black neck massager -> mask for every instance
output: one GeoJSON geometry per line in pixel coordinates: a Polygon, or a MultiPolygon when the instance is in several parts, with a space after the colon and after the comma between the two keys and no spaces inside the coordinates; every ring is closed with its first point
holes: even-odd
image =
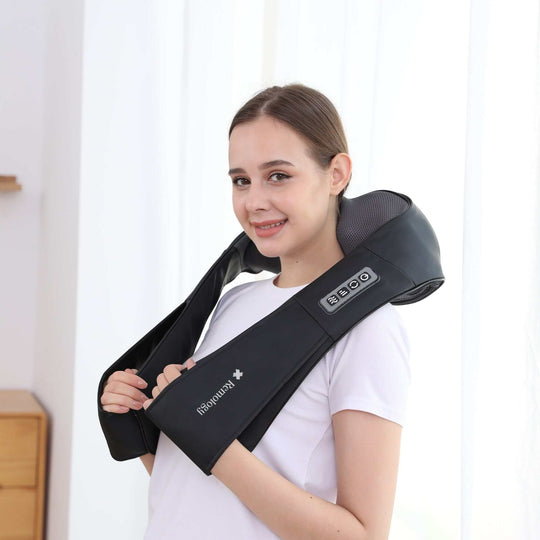
{"type": "Polygon", "coordinates": [[[146,410],[134,410],[121,414],[104,411],[99,401],[108,377],[117,370],[136,367],[139,376],[149,382],[145,393],[150,397],[157,378],[167,364],[183,362],[192,356],[206,322],[217,302],[223,287],[242,272],[257,273],[265,269],[275,273],[280,271],[280,259],[264,257],[245,233],[241,233],[221,255],[186,300],[122,355],[102,376],[98,392],[99,419],[112,456],[117,460],[124,460],[155,452],[160,429],[208,476],[214,464],[233,440],[238,439],[248,450],[253,450],[278,413],[321,357],[346,333],[368,315],[388,302],[397,305],[417,302],[435,291],[444,282],[437,239],[427,219],[408,197],[389,191],[375,191],[353,199],[342,199],[336,234],[345,257],[314,281],[303,288],[273,312],[197,363],[167,386],[146,410]]]}

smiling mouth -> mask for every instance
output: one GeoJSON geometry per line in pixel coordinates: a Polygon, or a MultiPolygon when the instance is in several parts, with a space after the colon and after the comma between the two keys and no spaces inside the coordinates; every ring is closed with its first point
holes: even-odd
{"type": "Polygon", "coordinates": [[[257,226],[257,228],[265,230],[277,227],[285,223],[288,220],[284,220],[277,223],[269,225],[261,226],[257,226]]]}

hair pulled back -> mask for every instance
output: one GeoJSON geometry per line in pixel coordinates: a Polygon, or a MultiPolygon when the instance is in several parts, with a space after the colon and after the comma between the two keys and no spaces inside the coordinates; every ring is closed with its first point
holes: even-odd
{"type": "MultiPolygon", "coordinates": [[[[316,90],[301,84],[289,84],[284,86],[273,86],[260,91],[240,108],[232,120],[229,130],[229,138],[235,126],[254,120],[261,116],[266,115],[287,124],[306,140],[311,158],[323,169],[327,169],[335,155],[339,153],[348,153],[348,146],[341,120],[336,108],[324,94],[316,90]]],[[[337,196],[337,205],[338,209],[346,189],[345,187],[337,196]]]]}

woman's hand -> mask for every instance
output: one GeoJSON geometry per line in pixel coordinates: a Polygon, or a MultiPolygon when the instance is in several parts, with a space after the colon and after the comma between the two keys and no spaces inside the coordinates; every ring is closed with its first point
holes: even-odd
{"type": "Polygon", "coordinates": [[[166,366],[161,374],[156,378],[157,385],[152,390],[153,399],[148,399],[143,403],[144,409],[147,409],[153,401],[167,385],[180,376],[183,369],[190,369],[196,364],[191,357],[183,364],[170,364],[166,366]]]}
{"type": "Polygon", "coordinates": [[[123,371],[116,371],[109,377],[105,385],[103,393],[100,400],[104,410],[109,412],[118,413],[125,413],[132,409],[139,410],[143,407],[143,403],[147,400],[147,396],[139,389],[147,388],[147,382],[136,375],[137,370],[128,368],[123,371]]]}

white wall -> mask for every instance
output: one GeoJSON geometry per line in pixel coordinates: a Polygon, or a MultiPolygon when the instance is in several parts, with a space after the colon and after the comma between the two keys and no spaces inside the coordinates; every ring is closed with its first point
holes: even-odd
{"type": "Polygon", "coordinates": [[[46,521],[49,538],[62,539],[67,537],[69,480],[69,465],[71,460],[73,373],[75,347],[79,168],[81,82],[82,0],[35,0],[31,2],[3,1],[0,5],[0,85],[1,99],[0,164],[2,174],[16,174],[24,189],[20,192],[0,195],[0,244],[4,255],[0,269],[0,328],[1,358],[0,385],[4,388],[23,388],[32,390],[49,414],[49,478],[46,521]]]}
{"type": "Polygon", "coordinates": [[[78,231],[80,160],[82,65],[81,61],[84,0],[48,0],[46,4],[45,23],[46,30],[44,48],[45,59],[43,107],[43,195],[39,218],[40,225],[36,349],[33,389],[50,414],[49,447],[49,485],[47,507],[47,529],[48,539],[67,539],[69,492],[69,470],[71,459],[72,427],[73,377],[75,353],[78,264],[78,231]]]}
{"type": "Polygon", "coordinates": [[[0,5],[0,175],[16,175],[23,191],[0,193],[0,388],[14,388],[31,389],[33,382],[37,301],[37,284],[40,213],[44,190],[42,172],[44,43],[45,37],[44,0],[22,2],[1,0],[0,5]]]}

